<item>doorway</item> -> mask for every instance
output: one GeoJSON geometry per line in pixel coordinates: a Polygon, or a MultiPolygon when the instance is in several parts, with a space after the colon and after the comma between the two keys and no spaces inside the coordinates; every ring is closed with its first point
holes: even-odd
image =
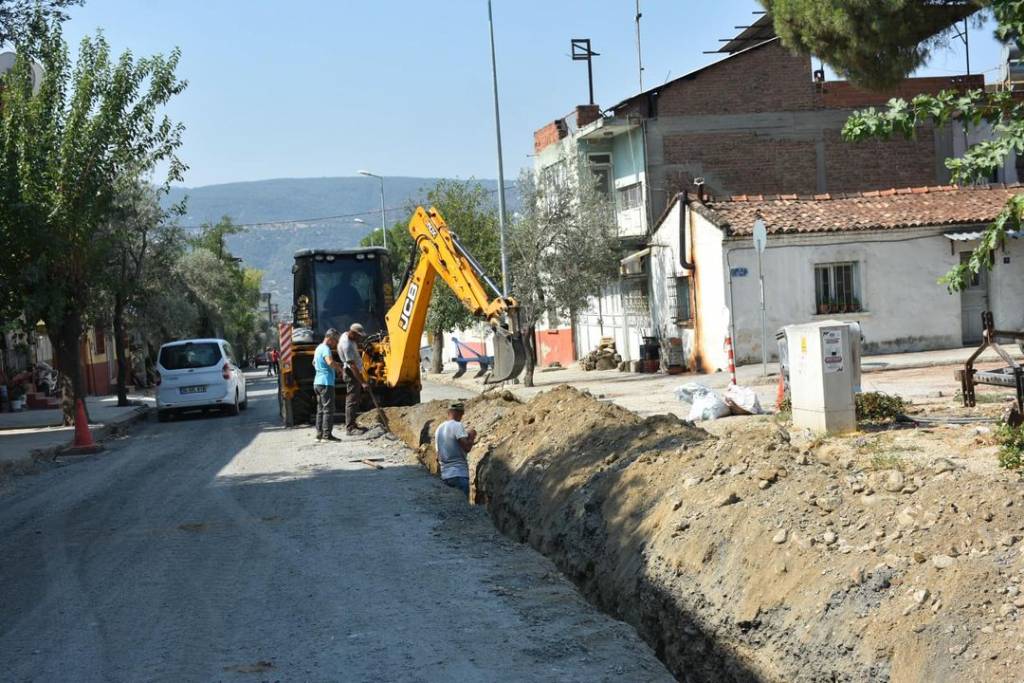
{"type": "MultiPolygon", "coordinates": [[[[961,291],[962,325],[962,340],[964,345],[975,345],[981,342],[983,335],[981,316],[982,312],[988,309],[988,271],[984,269],[972,275],[967,284],[961,291]]],[[[960,263],[965,264],[970,260],[971,252],[960,252],[960,263]]]]}

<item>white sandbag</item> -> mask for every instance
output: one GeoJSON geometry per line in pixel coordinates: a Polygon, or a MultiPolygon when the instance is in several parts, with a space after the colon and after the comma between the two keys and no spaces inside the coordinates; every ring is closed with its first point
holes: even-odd
{"type": "Polygon", "coordinates": [[[705,387],[705,392],[698,395],[694,395],[688,419],[693,422],[711,420],[730,415],[730,408],[722,398],[715,392],[705,387]]]}
{"type": "Polygon", "coordinates": [[[725,393],[725,401],[733,414],[740,415],[755,415],[763,412],[755,391],[750,388],[731,384],[727,389],[725,393]]]}
{"type": "Polygon", "coordinates": [[[695,397],[703,395],[710,391],[708,387],[699,383],[691,382],[686,384],[678,386],[674,391],[677,400],[687,403],[692,403],[695,397]]]}

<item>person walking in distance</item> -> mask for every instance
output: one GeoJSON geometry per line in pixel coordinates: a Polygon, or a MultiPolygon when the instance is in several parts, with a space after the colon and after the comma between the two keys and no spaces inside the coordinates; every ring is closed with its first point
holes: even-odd
{"type": "Polygon", "coordinates": [[[272,347],[267,347],[265,351],[265,355],[267,363],[267,371],[266,376],[268,377],[272,376],[272,369],[273,365],[272,356],[272,347]]]}
{"type": "Polygon", "coordinates": [[[363,391],[366,387],[364,376],[361,354],[358,345],[365,335],[363,326],[358,323],[353,323],[347,332],[342,334],[339,344],[339,352],[344,368],[344,378],[346,390],[345,408],[346,430],[348,435],[364,433],[366,429],[357,425],[356,420],[362,398],[363,391]]]}
{"type": "Polygon", "coordinates": [[[334,349],[338,347],[340,335],[336,329],[330,328],[325,334],[323,342],[315,349],[313,360],[313,364],[315,372],[314,383],[314,390],[317,400],[315,425],[317,441],[341,441],[332,434],[335,402],[335,392],[336,374],[344,368],[334,359],[334,349]]]}
{"type": "Polygon", "coordinates": [[[441,478],[444,484],[458,489],[468,496],[469,489],[468,454],[477,441],[477,432],[473,429],[466,430],[461,421],[465,410],[463,402],[452,402],[448,409],[448,419],[437,428],[435,438],[441,478]]]}
{"type": "Polygon", "coordinates": [[[279,374],[279,353],[276,348],[272,348],[270,352],[270,367],[274,376],[279,374]]]}

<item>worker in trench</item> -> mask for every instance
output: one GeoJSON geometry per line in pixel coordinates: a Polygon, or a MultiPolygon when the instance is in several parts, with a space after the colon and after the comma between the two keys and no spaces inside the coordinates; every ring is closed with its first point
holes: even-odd
{"type": "Polygon", "coordinates": [[[463,402],[452,402],[448,409],[448,419],[440,425],[436,431],[435,440],[441,479],[447,485],[458,489],[468,496],[469,488],[468,454],[476,443],[478,433],[473,428],[467,430],[462,422],[465,408],[463,402]]]}
{"type": "Polygon", "coordinates": [[[359,323],[352,323],[348,331],[342,334],[338,346],[338,351],[344,367],[344,378],[346,390],[345,409],[346,431],[349,436],[365,433],[367,428],[359,426],[356,421],[362,399],[363,391],[367,389],[367,384],[365,380],[359,343],[365,336],[364,327],[359,323]]]}

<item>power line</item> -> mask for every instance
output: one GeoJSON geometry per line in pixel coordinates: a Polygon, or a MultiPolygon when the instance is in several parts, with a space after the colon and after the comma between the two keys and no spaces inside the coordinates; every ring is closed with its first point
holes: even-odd
{"type": "MultiPolygon", "coordinates": [[[[270,221],[249,223],[233,223],[233,226],[243,228],[272,226],[303,223],[310,223],[359,217],[380,214],[379,208],[362,212],[307,218],[286,219],[270,221]]],[[[408,205],[385,207],[385,215],[389,212],[408,210],[408,205]]],[[[204,225],[178,226],[184,230],[198,230],[203,229],[204,225]]],[[[498,192],[498,188],[486,190],[486,194],[494,194],[498,192]]],[[[506,190],[514,189],[515,185],[505,185],[506,190]]]]}

